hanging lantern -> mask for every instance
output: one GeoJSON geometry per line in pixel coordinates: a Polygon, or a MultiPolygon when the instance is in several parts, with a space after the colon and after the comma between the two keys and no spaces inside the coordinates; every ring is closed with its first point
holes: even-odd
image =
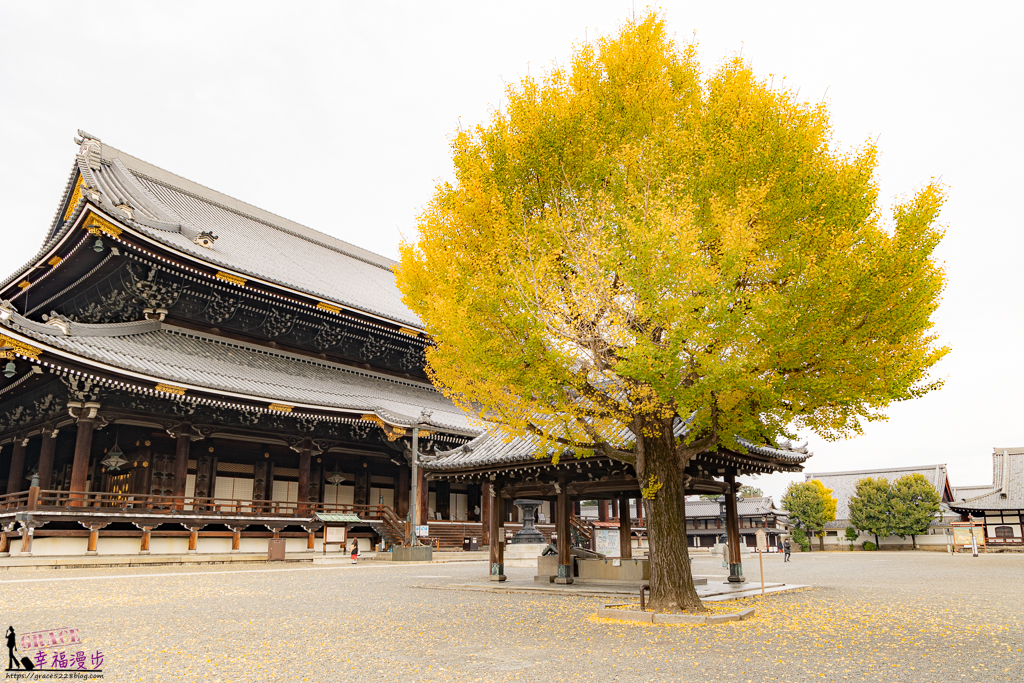
{"type": "Polygon", "coordinates": [[[116,444],[108,451],[106,459],[102,460],[101,463],[107,470],[114,471],[119,470],[122,465],[127,464],[128,461],[123,457],[123,453],[117,444],[116,444]]]}
{"type": "Polygon", "coordinates": [[[335,486],[339,485],[346,480],[345,475],[340,472],[336,470],[329,473],[326,479],[327,482],[335,486]]]}

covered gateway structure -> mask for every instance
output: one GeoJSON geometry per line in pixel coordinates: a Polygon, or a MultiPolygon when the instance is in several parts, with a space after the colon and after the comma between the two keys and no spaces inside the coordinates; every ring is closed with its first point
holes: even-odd
{"type": "MultiPolygon", "coordinates": [[[[631,500],[636,500],[636,509],[641,510],[641,486],[632,465],[597,455],[578,458],[572,450],[539,452],[536,439],[520,437],[504,439],[490,434],[483,434],[465,445],[437,454],[422,465],[431,480],[484,487],[483,515],[486,520],[484,542],[490,546],[491,577],[496,580],[503,579],[503,545],[508,505],[518,498],[546,500],[551,503],[558,544],[559,581],[571,582],[570,543],[560,542],[574,535],[574,508],[578,511],[579,500],[599,500],[599,510],[607,508],[605,500],[617,500],[620,513],[620,547],[626,558],[631,552],[629,514],[631,500]]],[[[800,471],[810,454],[805,447],[795,447],[791,444],[757,444],[741,441],[744,452],[725,449],[701,453],[688,464],[685,474],[686,494],[722,494],[726,510],[725,529],[730,545],[730,581],[742,581],[736,476],[800,471]]],[[[683,425],[677,420],[677,436],[682,435],[683,425]]]]}
{"type": "MultiPolygon", "coordinates": [[[[409,455],[412,429],[419,429],[421,450],[452,449],[479,434],[463,414],[433,388],[426,377],[424,349],[431,342],[395,287],[392,261],[178,177],[83,134],[71,176],[42,248],[26,265],[0,285],[0,478],[6,494],[0,498],[0,552],[10,552],[13,534],[21,535],[20,553],[96,552],[102,529],[102,552],[147,552],[196,550],[201,538],[206,550],[266,549],[265,537],[285,535],[294,550],[316,547],[320,513],[349,512],[374,524],[352,530],[372,542],[403,543],[411,491],[409,455]]],[[[457,486],[471,511],[480,490],[457,486]]],[[[419,503],[426,518],[427,490],[422,485],[419,503]]]]}

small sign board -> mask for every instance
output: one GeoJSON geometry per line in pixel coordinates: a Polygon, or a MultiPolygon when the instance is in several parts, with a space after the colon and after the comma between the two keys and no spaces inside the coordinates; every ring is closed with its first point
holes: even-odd
{"type": "Polygon", "coordinates": [[[756,532],[756,547],[759,552],[767,552],[767,536],[766,532],[762,529],[758,529],[756,532]]]}
{"type": "Polygon", "coordinates": [[[417,537],[427,537],[429,534],[429,525],[417,525],[415,528],[415,532],[417,537]]]}
{"type": "Polygon", "coordinates": [[[326,543],[346,543],[346,527],[328,526],[325,527],[326,539],[326,543]]]}
{"type": "Polygon", "coordinates": [[[594,528],[595,538],[595,550],[599,553],[616,556],[620,554],[619,533],[619,529],[594,528]]]}

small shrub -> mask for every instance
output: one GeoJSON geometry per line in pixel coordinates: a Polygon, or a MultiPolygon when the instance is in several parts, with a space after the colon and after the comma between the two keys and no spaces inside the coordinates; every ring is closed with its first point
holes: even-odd
{"type": "Polygon", "coordinates": [[[810,552],[810,542],[807,537],[805,530],[801,528],[795,528],[792,532],[792,540],[800,547],[802,552],[810,552]]]}
{"type": "Polygon", "coordinates": [[[877,546],[873,542],[869,541],[865,541],[863,544],[863,550],[868,551],[873,551],[877,550],[877,546]]]}
{"type": "Polygon", "coordinates": [[[853,542],[857,540],[859,533],[854,527],[848,526],[845,530],[845,535],[848,541],[853,542]]]}

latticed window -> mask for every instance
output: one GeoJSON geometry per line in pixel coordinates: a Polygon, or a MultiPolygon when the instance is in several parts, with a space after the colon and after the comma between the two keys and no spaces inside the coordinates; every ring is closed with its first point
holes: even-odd
{"type": "Polygon", "coordinates": [[[995,538],[1013,538],[1014,535],[1012,527],[1008,526],[997,526],[995,529],[995,538]]]}

